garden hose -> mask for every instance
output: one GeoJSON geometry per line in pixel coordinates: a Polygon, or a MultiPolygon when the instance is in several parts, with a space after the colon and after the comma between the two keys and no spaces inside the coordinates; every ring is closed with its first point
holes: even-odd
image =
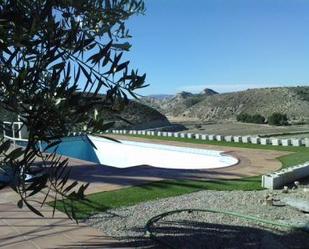
{"type": "Polygon", "coordinates": [[[187,212],[189,213],[194,212],[205,212],[221,214],[232,216],[244,219],[262,223],[279,227],[283,227],[293,229],[299,230],[304,232],[309,233],[309,227],[297,226],[287,224],[273,221],[260,218],[248,215],[244,215],[239,213],[228,211],[223,211],[211,209],[177,209],[179,210],[168,211],[170,212],[165,212],[153,217],[149,220],[147,222],[145,226],[145,236],[146,236],[155,241],[166,246],[167,247],[173,249],[177,249],[176,247],[165,241],[159,239],[153,232],[151,228],[154,223],[158,221],[167,216],[178,213],[187,212]]]}

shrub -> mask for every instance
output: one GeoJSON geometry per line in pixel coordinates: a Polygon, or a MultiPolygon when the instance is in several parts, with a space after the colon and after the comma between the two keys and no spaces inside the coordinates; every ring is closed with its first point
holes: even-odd
{"type": "Polygon", "coordinates": [[[261,124],[265,123],[265,117],[261,116],[263,115],[257,114],[251,115],[246,113],[242,113],[238,115],[237,114],[237,118],[236,116],[237,121],[241,122],[250,123],[254,123],[261,124]]]}
{"type": "Polygon", "coordinates": [[[288,125],[288,119],[286,114],[278,113],[273,113],[272,115],[268,117],[268,123],[271,125],[281,126],[288,125]]]}
{"type": "Polygon", "coordinates": [[[252,120],[252,123],[263,124],[265,123],[265,117],[259,114],[254,114],[256,115],[251,116],[252,120]]]}

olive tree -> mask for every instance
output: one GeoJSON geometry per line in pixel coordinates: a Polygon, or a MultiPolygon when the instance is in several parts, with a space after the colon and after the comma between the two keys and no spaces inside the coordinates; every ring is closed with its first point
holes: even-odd
{"type": "MultiPolygon", "coordinates": [[[[10,177],[8,181],[2,183],[2,187],[9,186],[20,195],[20,199],[17,203],[19,207],[25,205],[38,215],[42,215],[38,209],[30,200],[44,189],[46,194],[40,204],[45,204],[48,195],[56,200],[62,199],[73,200],[84,198],[84,192],[87,186],[68,181],[70,174],[68,160],[59,156],[55,152],[49,153],[44,153],[49,149],[58,145],[63,137],[73,130],[80,129],[81,124],[87,124],[88,133],[109,128],[112,124],[88,116],[94,106],[111,110],[117,110],[127,103],[129,97],[136,97],[135,90],[139,88],[145,87],[145,75],[139,75],[137,70],[129,70],[129,62],[122,59],[123,52],[129,51],[130,46],[128,39],[130,35],[125,23],[127,19],[134,15],[143,14],[145,10],[143,1],[138,0],[0,0],[0,102],[1,108],[19,117],[28,130],[28,142],[26,147],[12,149],[9,141],[2,140],[0,147],[0,171],[10,177]],[[31,174],[34,164],[40,173],[30,184],[27,180],[27,175],[31,174]],[[43,151],[37,145],[42,141],[47,145],[43,151]]],[[[74,210],[65,209],[70,218],[74,218],[74,210]]]]}

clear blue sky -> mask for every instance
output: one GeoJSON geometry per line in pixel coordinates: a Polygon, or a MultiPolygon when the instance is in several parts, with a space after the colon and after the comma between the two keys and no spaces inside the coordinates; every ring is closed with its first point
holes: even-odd
{"type": "Polygon", "coordinates": [[[145,94],[174,93],[184,90],[198,92],[206,87],[222,92],[233,91],[250,88],[272,86],[309,85],[309,0],[193,0],[189,1],[179,0],[145,0],[147,10],[145,16],[134,17],[128,23],[133,38],[129,41],[134,45],[127,56],[131,61],[131,66],[147,73],[147,82],[152,85],[139,93],[145,94]]]}

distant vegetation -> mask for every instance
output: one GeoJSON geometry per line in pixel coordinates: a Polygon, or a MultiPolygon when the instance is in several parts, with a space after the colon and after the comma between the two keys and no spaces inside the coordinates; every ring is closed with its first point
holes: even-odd
{"type": "Polygon", "coordinates": [[[246,113],[242,113],[238,115],[237,114],[236,120],[237,118],[237,121],[246,123],[250,123],[263,124],[265,123],[265,117],[261,116],[263,115],[257,114],[251,115],[246,113]]]}
{"type": "Polygon", "coordinates": [[[190,97],[184,100],[184,105],[189,108],[190,107],[200,102],[204,99],[204,96],[202,95],[193,95],[195,96],[190,96],[190,97]]]}
{"type": "Polygon", "coordinates": [[[250,89],[243,91],[214,94],[215,91],[208,89],[203,93],[195,94],[187,92],[183,92],[178,94],[173,97],[163,99],[143,98],[142,102],[158,110],[169,117],[178,117],[180,121],[182,117],[191,118],[202,122],[209,121],[228,120],[235,119],[239,113],[247,113],[251,115],[258,113],[263,115],[266,119],[274,113],[281,113],[286,114],[291,123],[300,122],[309,122],[309,86],[301,87],[282,87],[268,88],[250,89]]]}
{"type": "Polygon", "coordinates": [[[268,123],[269,125],[282,126],[288,125],[288,119],[286,114],[278,113],[274,113],[270,115],[267,119],[267,122],[265,117],[259,114],[255,114],[251,115],[247,113],[242,113],[238,115],[237,116],[236,118],[238,122],[250,123],[263,124],[268,123]]]}
{"type": "Polygon", "coordinates": [[[273,113],[272,115],[268,117],[268,124],[273,125],[279,126],[283,126],[288,125],[288,119],[286,114],[278,113],[273,113]]]}
{"type": "Polygon", "coordinates": [[[309,101],[309,88],[307,87],[301,87],[300,86],[292,88],[297,95],[298,96],[303,100],[308,101],[309,101]]]}

